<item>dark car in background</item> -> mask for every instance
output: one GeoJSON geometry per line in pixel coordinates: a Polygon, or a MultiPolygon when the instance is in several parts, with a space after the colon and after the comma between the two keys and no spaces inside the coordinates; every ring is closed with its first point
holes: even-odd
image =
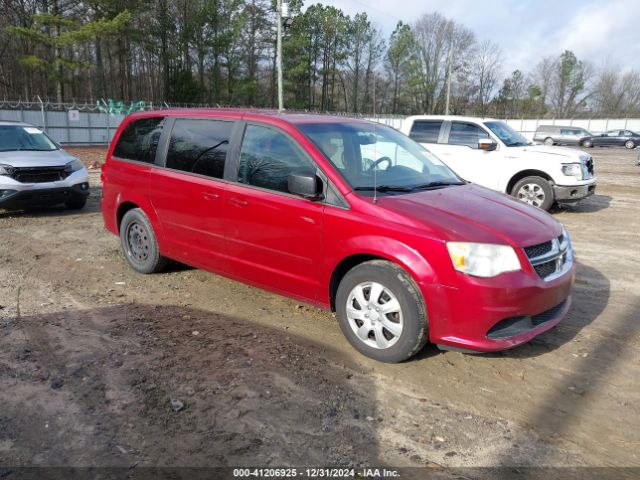
{"type": "Polygon", "coordinates": [[[592,133],[580,127],[551,125],[540,125],[535,132],[533,140],[548,145],[581,145],[582,140],[586,137],[593,137],[592,133]]]}
{"type": "Polygon", "coordinates": [[[610,130],[600,135],[593,135],[582,139],[580,145],[587,148],[598,146],[623,146],[629,149],[633,149],[640,144],[640,134],[627,129],[613,129],[615,130],[610,130]]]}

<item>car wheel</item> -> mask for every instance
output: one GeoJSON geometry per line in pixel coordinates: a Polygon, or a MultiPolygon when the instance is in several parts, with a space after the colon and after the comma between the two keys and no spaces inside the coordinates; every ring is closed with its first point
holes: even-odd
{"type": "Polygon", "coordinates": [[[357,265],[344,276],[339,285],[336,298],[337,315],[342,332],[353,347],[363,354],[376,360],[388,363],[395,363],[403,361],[414,355],[426,344],[428,327],[426,311],[421,293],[412,278],[400,267],[388,261],[374,260],[357,265]]]}
{"type": "Polygon", "coordinates": [[[624,145],[627,149],[634,149],[635,147],[636,146],[634,141],[632,140],[627,140],[624,145]]]}
{"type": "Polygon", "coordinates": [[[523,202],[542,209],[548,211],[554,203],[554,193],[552,187],[546,179],[536,176],[530,176],[522,179],[515,184],[511,192],[512,196],[523,202]]]}
{"type": "Polygon", "coordinates": [[[588,140],[585,140],[582,144],[582,146],[586,148],[590,148],[594,146],[593,145],[592,141],[588,140]]]}
{"type": "Polygon", "coordinates": [[[120,225],[120,237],[122,250],[126,260],[133,269],[141,273],[148,274],[161,271],[166,265],[167,259],[161,256],[154,231],[149,220],[142,210],[136,208],[128,211],[124,215],[120,225]]]}
{"type": "Polygon", "coordinates": [[[82,198],[80,199],[76,199],[65,202],[65,205],[68,209],[77,210],[84,208],[87,202],[87,198],[82,198]]]}
{"type": "Polygon", "coordinates": [[[544,144],[547,145],[554,145],[554,141],[551,137],[548,137],[544,140],[544,144]]]}

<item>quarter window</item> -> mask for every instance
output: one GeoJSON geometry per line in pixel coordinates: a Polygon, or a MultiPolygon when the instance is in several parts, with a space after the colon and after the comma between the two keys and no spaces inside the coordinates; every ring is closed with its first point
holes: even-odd
{"type": "Polygon", "coordinates": [[[486,131],[475,125],[466,123],[456,122],[452,122],[448,143],[452,145],[461,145],[470,147],[476,149],[478,148],[478,139],[487,139],[489,136],[486,131]]]}
{"type": "Polygon", "coordinates": [[[177,118],[171,133],[167,155],[166,166],[168,168],[215,178],[223,178],[226,158],[233,122],[207,119],[191,119],[177,118]]]}
{"type": "Polygon", "coordinates": [[[115,147],[113,155],[119,158],[138,161],[148,163],[154,163],[156,154],[157,147],[161,134],[164,121],[164,117],[155,117],[151,118],[144,118],[136,120],[127,125],[121,134],[115,147]]]}
{"type": "Polygon", "coordinates": [[[421,143],[437,143],[442,123],[442,121],[424,121],[416,120],[414,122],[409,135],[414,141],[421,143]]]}
{"type": "Polygon", "coordinates": [[[296,144],[283,134],[270,128],[256,125],[248,125],[245,132],[240,154],[240,163],[238,177],[240,183],[282,192],[288,193],[288,175],[296,171],[315,171],[314,165],[296,144]]]}

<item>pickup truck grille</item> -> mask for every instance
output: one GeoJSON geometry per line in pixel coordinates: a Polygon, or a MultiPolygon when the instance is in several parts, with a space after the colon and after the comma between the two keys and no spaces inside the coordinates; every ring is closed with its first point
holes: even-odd
{"type": "Polygon", "coordinates": [[[524,248],[526,254],[532,266],[540,278],[546,281],[552,280],[558,277],[567,271],[573,262],[573,254],[569,240],[563,235],[549,241],[539,244],[524,248]]]}
{"type": "Polygon", "coordinates": [[[42,183],[63,180],[68,177],[69,173],[66,171],[64,166],[58,167],[25,167],[15,168],[12,178],[21,183],[42,183]]]}

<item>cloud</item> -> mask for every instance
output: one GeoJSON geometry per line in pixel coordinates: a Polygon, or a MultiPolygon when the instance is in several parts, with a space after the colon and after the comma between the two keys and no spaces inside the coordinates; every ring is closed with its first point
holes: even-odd
{"type": "Polygon", "coordinates": [[[320,3],[334,5],[351,15],[364,11],[381,28],[386,36],[390,35],[399,19],[411,24],[423,14],[436,11],[470,28],[480,40],[490,39],[503,49],[503,70],[507,73],[517,68],[527,73],[544,56],[557,56],[567,49],[574,51],[579,59],[589,61],[598,66],[606,62],[620,65],[624,68],[640,69],[640,43],[638,39],[637,0],[612,0],[606,2],[596,0],[485,0],[481,2],[474,0],[430,0],[404,0],[400,2],[391,2],[387,0],[321,0],[320,3]]]}

